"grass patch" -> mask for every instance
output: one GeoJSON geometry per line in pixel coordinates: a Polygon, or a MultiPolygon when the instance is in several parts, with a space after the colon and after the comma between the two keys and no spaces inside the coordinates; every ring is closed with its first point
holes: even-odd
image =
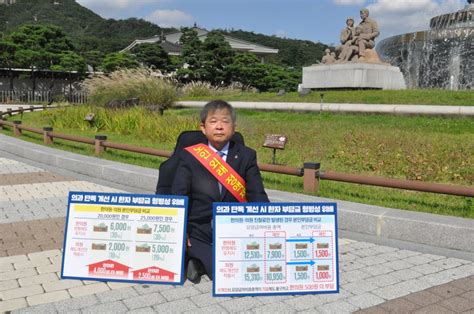
{"type": "MultiPolygon", "coordinates": [[[[260,162],[271,163],[272,150],[261,147],[266,133],[281,133],[287,135],[289,140],[285,150],[277,152],[277,163],[301,168],[304,162],[321,162],[323,170],[328,170],[376,176],[469,186],[474,186],[474,124],[472,118],[458,118],[361,114],[306,113],[244,110],[238,109],[237,129],[244,135],[247,145],[257,150],[260,162]]],[[[111,141],[161,149],[172,150],[177,136],[183,130],[198,129],[198,109],[173,109],[166,111],[164,116],[150,114],[138,108],[126,111],[105,111],[96,115],[108,121],[90,125],[82,121],[86,113],[94,108],[85,106],[25,114],[23,120],[24,125],[37,127],[52,126],[56,132],[92,137],[97,133],[106,134],[111,141]]],[[[322,180],[319,196],[395,208],[474,218],[474,206],[471,198],[433,194],[334,182],[322,180]]],[[[104,158],[153,168],[157,168],[164,159],[110,149],[104,154],[104,158]]],[[[302,193],[302,178],[263,173],[265,187],[302,193]]],[[[58,140],[55,147],[91,156],[95,152],[92,146],[58,140]]],[[[25,131],[22,139],[41,143],[43,138],[25,131]]],[[[9,129],[5,134],[12,134],[9,129]]]]}
{"type": "MultiPolygon", "coordinates": [[[[474,91],[453,91],[421,89],[419,90],[363,90],[341,91],[314,91],[308,95],[301,97],[295,92],[289,92],[282,96],[277,96],[276,93],[259,93],[243,92],[219,96],[228,101],[292,102],[303,102],[320,103],[321,99],[320,94],[324,93],[324,103],[343,103],[366,104],[407,104],[430,105],[474,106],[474,91]]],[[[211,100],[216,96],[201,96],[199,97],[182,97],[181,100],[211,100]]]]}

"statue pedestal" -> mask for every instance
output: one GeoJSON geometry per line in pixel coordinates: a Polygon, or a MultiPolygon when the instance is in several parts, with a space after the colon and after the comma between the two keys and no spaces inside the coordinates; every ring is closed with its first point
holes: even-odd
{"type": "Polygon", "coordinates": [[[344,64],[315,65],[303,68],[302,88],[307,89],[342,89],[346,88],[363,89],[372,89],[395,90],[406,89],[405,81],[399,68],[390,65],[382,64],[360,63],[342,63],[344,64]]]}

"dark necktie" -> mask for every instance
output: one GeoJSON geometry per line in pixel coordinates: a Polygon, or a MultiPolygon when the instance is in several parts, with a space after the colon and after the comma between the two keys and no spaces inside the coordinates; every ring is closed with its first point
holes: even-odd
{"type": "MultiPolygon", "coordinates": [[[[221,151],[217,151],[217,153],[223,160],[224,158],[225,154],[226,155],[225,153],[221,151]]],[[[220,194],[222,195],[222,185],[218,180],[218,185],[220,194]]]]}

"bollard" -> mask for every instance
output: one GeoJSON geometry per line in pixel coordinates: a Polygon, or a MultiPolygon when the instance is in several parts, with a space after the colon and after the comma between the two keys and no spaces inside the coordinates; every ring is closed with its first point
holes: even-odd
{"type": "Polygon", "coordinates": [[[53,143],[53,137],[48,133],[53,131],[53,128],[51,127],[43,127],[43,140],[45,145],[52,145],[53,143]]]}
{"type": "Polygon", "coordinates": [[[13,121],[13,132],[14,136],[18,136],[17,137],[21,136],[22,132],[21,133],[21,129],[19,129],[19,125],[21,125],[22,121],[20,121],[16,120],[18,121],[13,121]]]}
{"type": "Polygon", "coordinates": [[[32,105],[30,105],[29,108],[30,111],[33,112],[35,107],[32,105]]]}
{"type": "Polygon", "coordinates": [[[4,125],[2,124],[4,123],[1,123],[2,121],[6,121],[5,120],[3,117],[3,113],[1,110],[0,112],[0,131],[5,129],[4,125]]]}
{"type": "Polygon", "coordinates": [[[106,149],[102,144],[103,142],[107,140],[107,136],[105,135],[96,135],[95,138],[95,154],[98,156],[102,154],[106,149]]]}
{"type": "Polygon", "coordinates": [[[320,96],[320,109],[319,113],[321,113],[323,109],[324,97],[324,93],[321,93],[320,96]]]}
{"type": "Polygon", "coordinates": [[[313,193],[318,191],[319,187],[319,179],[317,175],[319,171],[320,167],[320,163],[317,163],[311,162],[309,163],[304,163],[304,174],[303,178],[304,182],[304,191],[307,192],[311,192],[313,193]]]}
{"type": "Polygon", "coordinates": [[[9,116],[10,118],[12,115],[12,108],[7,108],[7,113],[9,116]]]}

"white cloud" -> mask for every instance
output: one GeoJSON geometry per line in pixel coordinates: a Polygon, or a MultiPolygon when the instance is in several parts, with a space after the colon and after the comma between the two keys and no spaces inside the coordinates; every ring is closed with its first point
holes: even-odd
{"type": "Polygon", "coordinates": [[[102,16],[106,18],[122,18],[129,15],[123,13],[130,12],[135,12],[142,8],[146,5],[154,4],[158,4],[168,0],[76,0],[76,2],[85,7],[102,16]]]}
{"type": "Polygon", "coordinates": [[[333,2],[337,5],[361,5],[365,3],[367,1],[363,0],[333,0],[333,2]]]}
{"type": "Polygon", "coordinates": [[[432,17],[446,13],[454,12],[464,7],[466,0],[381,0],[377,0],[368,6],[371,18],[378,22],[381,34],[379,38],[385,38],[390,36],[429,29],[429,22],[432,17]]]}
{"type": "Polygon", "coordinates": [[[92,8],[103,8],[103,9],[107,8],[117,10],[129,8],[151,3],[158,2],[155,0],[98,0],[100,1],[94,0],[76,0],[79,4],[92,8]]]}
{"type": "Polygon", "coordinates": [[[152,14],[148,15],[145,19],[162,27],[171,27],[190,26],[194,22],[194,18],[189,14],[179,10],[155,10],[152,14]]]}

